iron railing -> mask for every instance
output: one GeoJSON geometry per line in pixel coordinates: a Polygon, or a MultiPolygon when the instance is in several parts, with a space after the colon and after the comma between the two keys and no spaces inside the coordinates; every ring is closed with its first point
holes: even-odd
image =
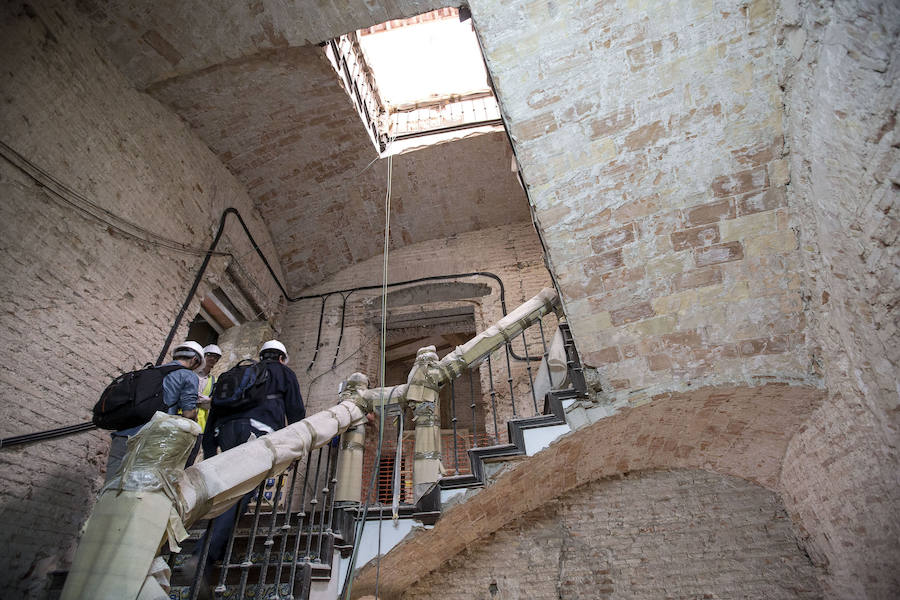
{"type": "MultiPolygon", "coordinates": [[[[206,585],[215,598],[291,598],[297,600],[308,597],[312,580],[330,578],[335,547],[345,546],[353,531],[346,526],[336,530],[334,497],[338,451],[336,442],[327,446],[310,452],[306,459],[296,461],[280,476],[263,481],[254,492],[246,509],[236,514],[231,535],[226,547],[224,560],[219,564],[206,564],[213,520],[207,522],[205,535],[199,537],[193,551],[198,557],[195,569],[188,557],[191,548],[186,545],[181,557],[174,557],[169,561],[174,567],[170,599],[197,600],[206,585]]],[[[196,540],[200,531],[195,530],[192,537],[196,540]]]]}

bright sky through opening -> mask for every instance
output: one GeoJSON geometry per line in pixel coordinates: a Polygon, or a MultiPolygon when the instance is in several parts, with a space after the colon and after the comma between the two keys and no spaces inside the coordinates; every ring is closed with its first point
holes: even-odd
{"type": "Polygon", "coordinates": [[[384,105],[395,106],[489,90],[481,52],[470,20],[460,23],[456,17],[435,20],[359,36],[359,41],[376,81],[384,105]]]}

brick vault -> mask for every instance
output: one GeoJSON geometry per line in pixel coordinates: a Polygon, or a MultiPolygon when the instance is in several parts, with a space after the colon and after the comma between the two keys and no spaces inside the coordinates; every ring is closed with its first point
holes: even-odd
{"type": "MultiPolygon", "coordinates": [[[[882,1],[751,0],[627,1],[470,0],[469,7],[508,132],[473,137],[393,157],[392,280],[487,270],[505,279],[512,306],[555,284],[585,366],[591,367],[599,402],[612,414],[508,470],[474,500],[449,511],[435,529],[398,547],[382,566],[390,593],[404,598],[447,597],[767,597],[892,598],[900,594],[897,336],[898,272],[898,5],[882,1]],[[423,559],[432,540],[443,550],[423,559]]],[[[277,276],[294,296],[380,282],[385,170],[319,43],[357,29],[443,7],[446,2],[235,2],[224,8],[214,4],[114,1],[7,3],[2,10],[0,211],[3,437],[82,422],[109,378],[157,353],[226,207],[237,207],[277,276]]],[[[102,478],[109,438],[96,431],[0,451],[4,588],[26,597],[43,598],[50,572],[66,569],[102,478]]],[[[273,330],[284,339],[297,365],[314,362],[318,303],[288,303],[239,227],[230,225],[188,312],[197,315],[203,298],[225,293],[250,327],[224,334],[235,349],[249,349],[273,330]]],[[[347,321],[340,340],[328,329],[318,347],[362,348],[350,363],[318,364],[301,383],[313,411],[328,405],[338,380],[377,361],[368,349],[373,297],[360,296],[344,311],[332,302],[321,309],[327,324],[347,321]]],[[[489,295],[468,307],[477,326],[491,324],[501,314],[489,295]]]]}

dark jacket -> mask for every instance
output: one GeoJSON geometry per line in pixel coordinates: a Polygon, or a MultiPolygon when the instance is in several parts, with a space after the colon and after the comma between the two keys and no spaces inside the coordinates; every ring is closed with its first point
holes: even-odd
{"type": "MultiPolygon", "coordinates": [[[[266,386],[264,399],[254,406],[233,412],[214,407],[210,411],[202,443],[205,456],[209,457],[215,454],[217,444],[215,438],[216,427],[236,419],[252,420],[274,431],[301,420],[306,416],[297,378],[291,369],[276,361],[264,361],[269,377],[266,386]]],[[[263,434],[267,431],[257,426],[263,434]]]]}

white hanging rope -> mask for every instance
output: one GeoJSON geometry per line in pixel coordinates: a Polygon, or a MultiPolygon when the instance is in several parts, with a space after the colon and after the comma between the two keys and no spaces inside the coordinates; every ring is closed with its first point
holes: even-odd
{"type": "MultiPolygon", "coordinates": [[[[383,271],[381,329],[380,365],[379,384],[381,388],[381,410],[379,414],[379,426],[378,449],[376,456],[380,458],[383,445],[383,435],[386,409],[384,402],[385,373],[387,304],[388,260],[389,254],[390,232],[390,207],[392,187],[392,170],[393,154],[388,159],[388,174],[385,201],[385,223],[383,261],[383,271]]],[[[375,598],[378,598],[380,571],[381,545],[381,534],[383,510],[379,509],[379,525],[376,561],[375,598]]]]}

